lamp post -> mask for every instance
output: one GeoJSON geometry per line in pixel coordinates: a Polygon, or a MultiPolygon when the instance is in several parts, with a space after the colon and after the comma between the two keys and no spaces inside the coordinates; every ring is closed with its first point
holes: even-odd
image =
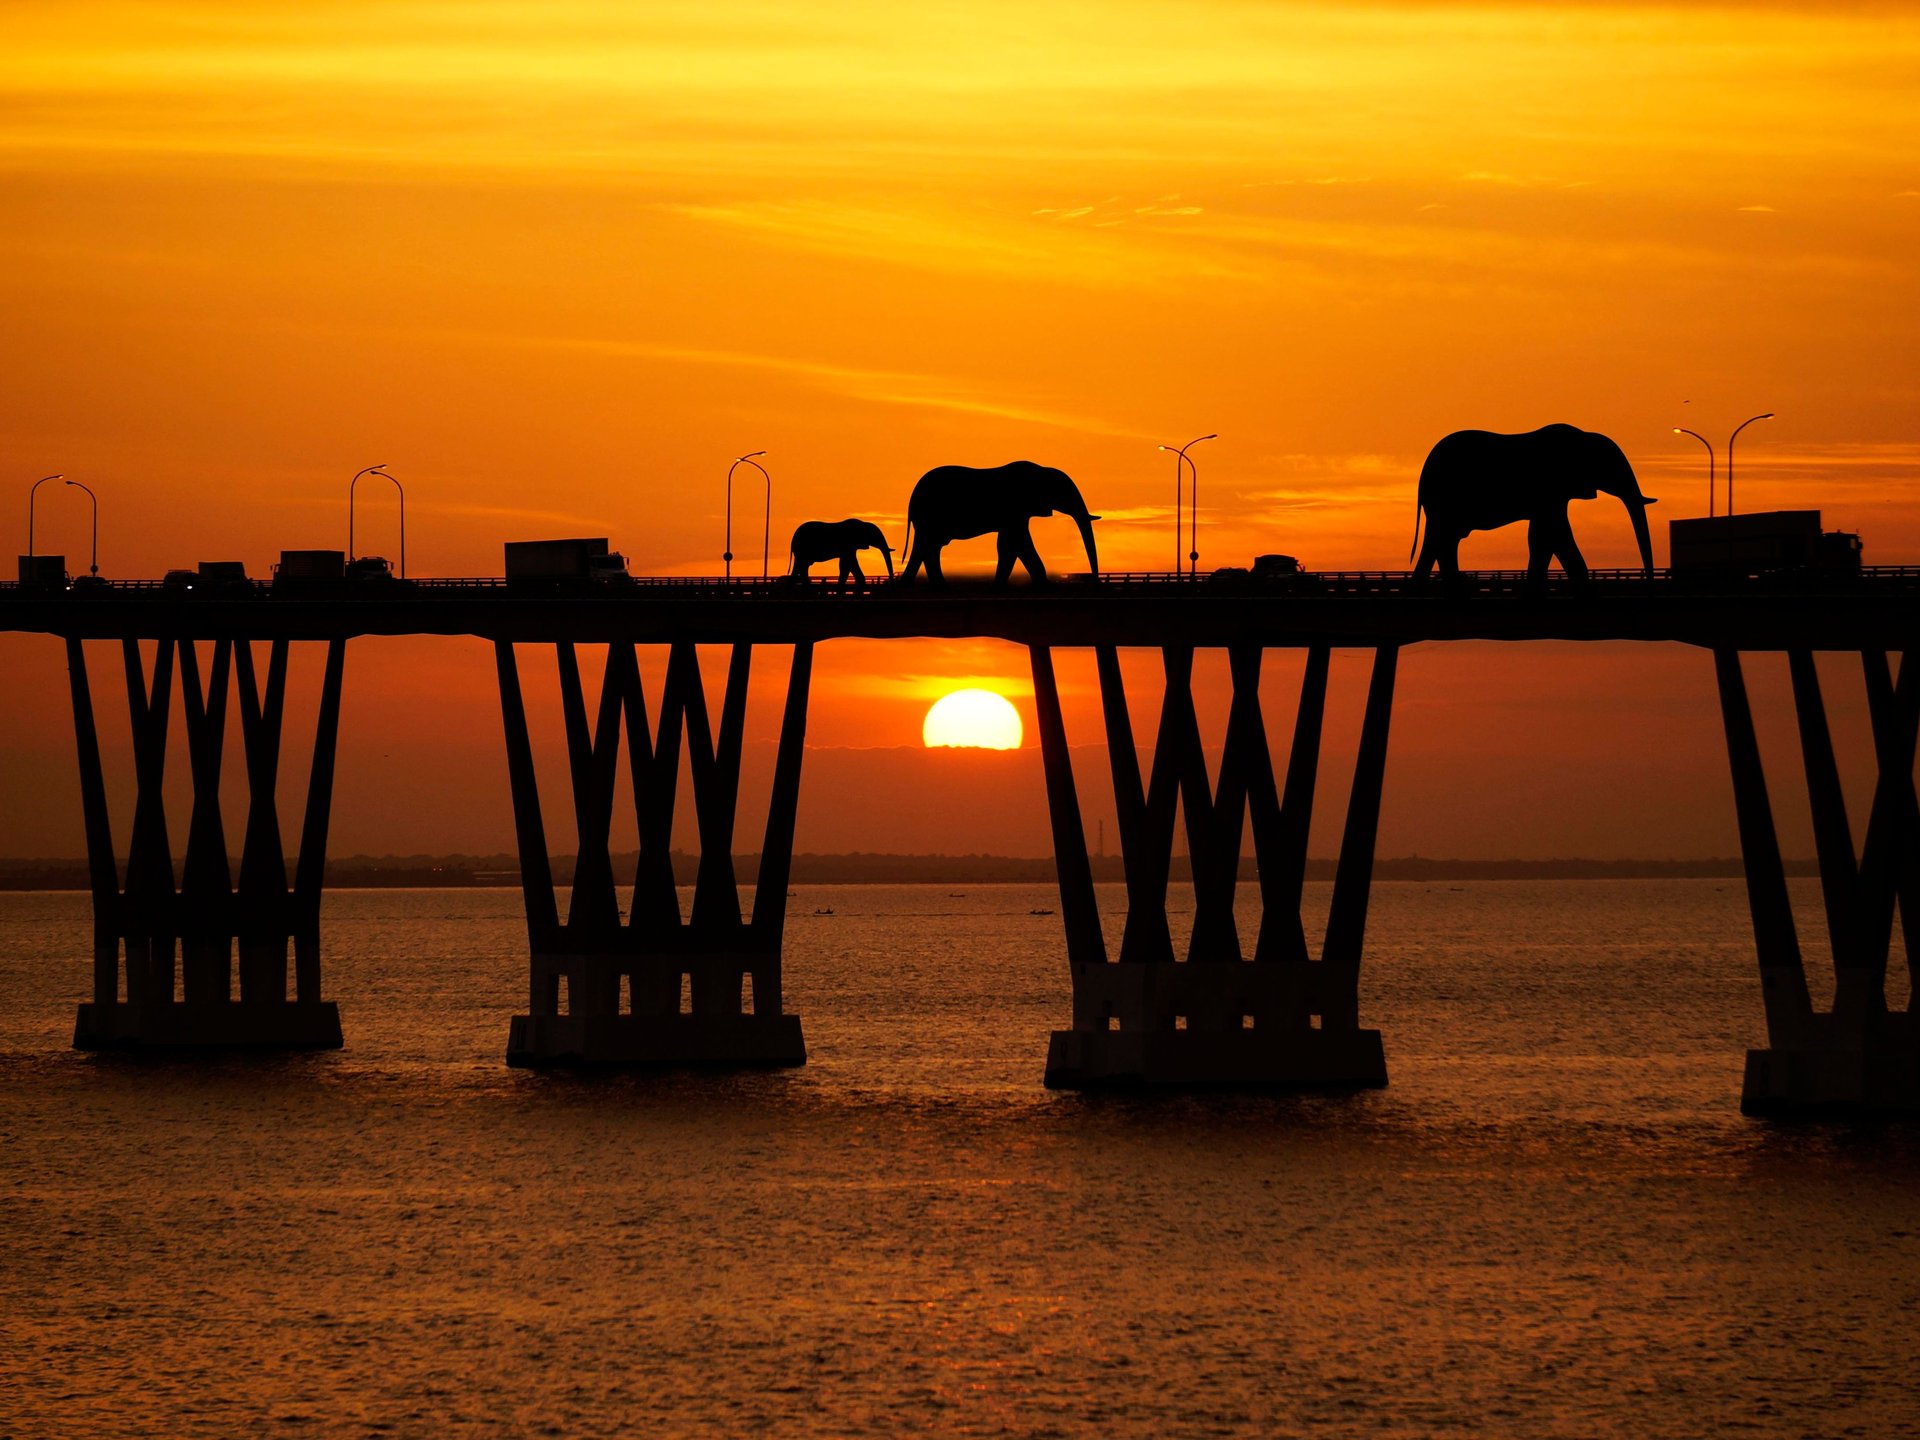
{"type": "Polygon", "coordinates": [[[1696,431],[1682,427],[1673,427],[1673,433],[1689,435],[1698,440],[1705,446],[1708,452],[1710,465],[1709,484],[1709,518],[1715,515],[1715,452],[1710,442],[1696,431]]]}
{"type": "Polygon", "coordinates": [[[30,489],[29,506],[29,531],[28,558],[32,557],[34,553],[34,503],[38,488],[49,481],[64,478],[62,474],[57,473],[43,477],[35,482],[30,489]]]}
{"type": "Polygon", "coordinates": [[[740,464],[748,464],[760,472],[765,482],[765,510],[763,518],[763,579],[767,578],[770,528],[770,504],[771,484],[770,473],[754,458],[769,452],[761,450],[738,457],[730,465],[727,478],[726,519],[726,547],[723,557],[726,567],[726,577],[730,580],[733,555],[731,545],[731,490],[734,474],[740,464]]]}
{"type": "Polygon", "coordinates": [[[399,498],[400,579],[406,577],[405,506],[404,489],[398,479],[387,473],[386,463],[362,468],[356,473],[350,485],[350,522],[348,560],[355,559],[354,528],[354,501],[358,480],[364,476],[371,474],[390,480],[396,487],[399,498]]]}
{"type": "Polygon", "coordinates": [[[1751,417],[1736,427],[1730,436],[1728,446],[1729,467],[1728,490],[1728,512],[1730,518],[1733,514],[1734,443],[1742,429],[1758,420],[1774,418],[1774,412],[1767,412],[1751,417]]]}
{"type": "Polygon", "coordinates": [[[1197,492],[1198,482],[1197,465],[1186,453],[1192,445],[1216,438],[1218,434],[1209,434],[1197,438],[1180,447],[1160,445],[1158,449],[1176,454],[1176,576],[1180,574],[1181,559],[1181,519],[1182,493],[1186,469],[1191,467],[1193,475],[1191,522],[1187,528],[1190,548],[1187,558],[1189,562],[1189,575],[1197,573],[1197,492]]]}
{"type": "Polygon", "coordinates": [[[89,574],[97,577],[98,570],[97,561],[98,504],[96,495],[89,487],[81,483],[68,479],[64,485],[82,489],[87,495],[92,503],[92,518],[89,574]]]}

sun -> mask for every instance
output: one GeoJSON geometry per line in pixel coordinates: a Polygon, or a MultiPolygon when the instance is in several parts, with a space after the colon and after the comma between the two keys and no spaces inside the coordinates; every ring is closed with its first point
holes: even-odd
{"type": "Polygon", "coordinates": [[[1022,721],[1015,707],[1001,695],[981,689],[961,689],[943,696],[928,710],[923,726],[923,742],[928,747],[966,747],[1007,750],[1020,748],[1023,735],[1022,721]]]}

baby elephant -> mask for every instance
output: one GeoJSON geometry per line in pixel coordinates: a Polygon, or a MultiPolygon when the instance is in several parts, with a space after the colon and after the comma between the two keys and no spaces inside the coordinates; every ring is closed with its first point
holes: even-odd
{"type": "Polygon", "coordinates": [[[891,548],[879,527],[866,520],[850,518],[836,522],[805,521],[796,528],[790,545],[791,559],[790,579],[804,579],[813,565],[823,560],[837,559],[839,563],[839,580],[843,582],[851,576],[856,585],[863,583],[865,578],[858,562],[858,551],[864,548],[879,549],[885,558],[889,578],[894,574],[891,548]]]}

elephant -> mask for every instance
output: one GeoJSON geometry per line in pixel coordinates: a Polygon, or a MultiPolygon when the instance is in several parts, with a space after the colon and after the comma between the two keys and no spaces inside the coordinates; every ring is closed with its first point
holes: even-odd
{"type": "Polygon", "coordinates": [[[865,577],[857,559],[860,549],[873,548],[882,552],[890,579],[894,574],[892,550],[882,530],[870,521],[853,517],[836,522],[808,521],[797,526],[790,543],[791,566],[788,579],[804,579],[813,565],[823,560],[837,559],[839,563],[839,581],[846,582],[850,575],[856,585],[863,584],[865,577]]]}
{"type": "Polygon", "coordinates": [[[901,575],[901,583],[910,583],[921,568],[932,583],[942,581],[940,553],[949,542],[996,532],[998,549],[995,584],[1005,585],[1018,559],[1036,584],[1048,578],[1030,536],[1030,519],[1060,512],[1072,516],[1080,529],[1092,573],[1099,574],[1092,523],[1101,517],[1090,513],[1074,481],[1061,470],[1023,460],[995,467],[940,466],[925,473],[915,485],[908,505],[908,554],[901,575]]]}
{"type": "Polygon", "coordinates": [[[1618,497],[1628,509],[1645,574],[1652,577],[1652,551],[1645,508],[1656,500],[1642,494],[1632,468],[1618,445],[1606,436],[1565,424],[1554,424],[1516,435],[1469,429],[1448,435],[1432,448],[1421,471],[1416,507],[1416,580],[1425,580],[1437,562],[1443,583],[1457,584],[1459,543],[1470,531],[1496,528],[1523,520],[1528,522],[1528,585],[1534,589],[1543,585],[1549,561],[1557,557],[1574,583],[1585,582],[1589,569],[1573,538],[1566,513],[1570,500],[1595,498],[1602,491],[1618,497]],[[1420,540],[1421,512],[1427,525],[1424,543],[1420,540]]]}

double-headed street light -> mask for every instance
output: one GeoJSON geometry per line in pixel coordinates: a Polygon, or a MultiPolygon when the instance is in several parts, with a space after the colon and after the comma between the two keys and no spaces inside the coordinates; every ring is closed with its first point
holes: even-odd
{"type": "Polygon", "coordinates": [[[350,520],[348,557],[350,561],[355,558],[354,527],[354,499],[359,479],[367,475],[377,475],[394,483],[399,497],[400,578],[406,577],[405,509],[404,489],[398,479],[387,473],[386,463],[366,467],[356,472],[350,485],[350,520]]]}
{"type": "Polygon", "coordinates": [[[28,558],[32,557],[34,553],[34,504],[39,486],[50,481],[64,478],[63,474],[57,473],[43,477],[35,482],[30,489],[29,506],[29,513],[28,558]]]}
{"type": "Polygon", "coordinates": [[[729,467],[726,486],[726,535],[724,557],[726,578],[731,578],[731,565],[734,558],[731,542],[731,491],[734,473],[741,464],[750,465],[761,473],[765,482],[765,506],[763,520],[763,579],[768,577],[769,562],[770,510],[771,481],[769,472],[754,458],[769,452],[762,450],[737,457],[729,467]]]}
{"type": "Polygon", "coordinates": [[[1182,506],[1185,475],[1188,468],[1192,468],[1193,480],[1190,521],[1187,528],[1189,549],[1186,557],[1190,575],[1197,573],[1197,497],[1198,483],[1197,464],[1185,453],[1193,445],[1216,438],[1218,434],[1210,434],[1195,438],[1179,448],[1161,444],[1157,449],[1176,454],[1176,577],[1180,574],[1182,558],[1182,506]]]}
{"type": "Polygon", "coordinates": [[[98,505],[96,495],[89,487],[79,482],[67,479],[64,485],[82,489],[92,503],[92,518],[89,574],[97,577],[98,572],[97,559],[98,505]]]}
{"type": "Polygon", "coordinates": [[[1709,475],[1709,518],[1715,515],[1715,453],[1711,442],[1697,432],[1683,427],[1673,427],[1673,433],[1688,435],[1700,441],[1706,448],[1709,455],[1710,470],[1709,475]]]}
{"type": "Polygon", "coordinates": [[[1729,472],[1728,483],[1728,513],[1731,518],[1733,512],[1734,443],[1739,433],[1747,426],[1759,420],[1774,418],[1774,412],[1767,412],[1749,418],[1734,429],[1728,443],[1729,472]]]}

